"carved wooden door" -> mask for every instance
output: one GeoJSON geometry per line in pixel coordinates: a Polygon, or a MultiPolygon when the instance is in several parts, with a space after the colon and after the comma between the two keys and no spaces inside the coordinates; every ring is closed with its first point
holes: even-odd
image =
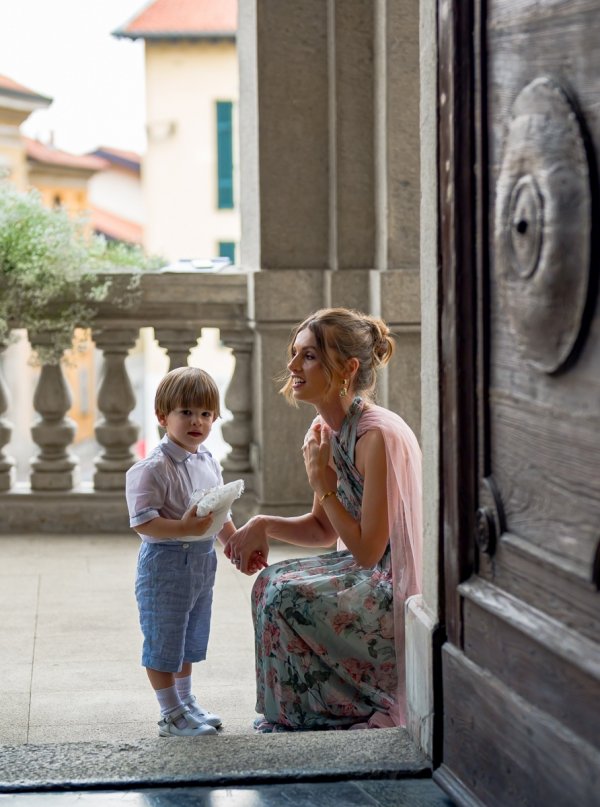
{"type": "Polygon", "coordinates": [[[598,167],[600,156],[600,3],[593,0],[439,0],[440,195],[442,262],[441,353],[442,357],[443,563],[446,641],[442,648],[443,737],[436,779],[460,803],[494,805],[600,805],[600,307],[598,301],[600,202],[598,167]]]}

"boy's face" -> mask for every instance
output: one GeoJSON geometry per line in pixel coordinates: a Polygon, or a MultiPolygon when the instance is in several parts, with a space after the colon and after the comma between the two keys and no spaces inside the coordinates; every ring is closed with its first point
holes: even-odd
{"type": "Polygon", "coordinates": [[[214,412],[198,407],[182,407],[176,408],[167,414],[157,413],[157,417],[160,424],[166,431],[172,441],[189,452],[195,453],[199,445],[203,443],[210,433],[214,420],[214,412]]]}

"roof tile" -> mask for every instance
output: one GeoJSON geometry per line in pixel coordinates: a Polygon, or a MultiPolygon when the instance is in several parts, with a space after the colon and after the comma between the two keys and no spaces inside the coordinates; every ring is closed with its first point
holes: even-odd
{"type": "Polygon", "coordinates": [[[5,75],[0,75],[0,91],[4,90],[24,96],[30,96],[33,98],[39,98],[49,101],[53,100],[17,82],[11,78],[5,75]]]}
{"type": "Polygon", "coordinates": [[[29,159],[40,163],[49,164],[70,168],[76,168],[94,171],[105,170],[108,166],[108,162],[97,157],[86,155],[78,155],[72,154],[42,143],[33,139],[25,137],[24,139],[26,154],[29,159]]]}
{"type": "Polygon", "coordinates": [[[107,237],[133,244],[141,245],[143,238],[143,229],[142,225],[127,219],[121,217],[109,211],[95,206],[91,206],[91,222],[92,226],[95,231],[103,234],[107,237]]]}
{"type": "Polygon", "coordinates": [[[234,36],[237,28],[237,12],[238,0],[154,0],[137,15],[114,32],[114,36],[122,36],[132,38],[189,37],[234,36]]]}

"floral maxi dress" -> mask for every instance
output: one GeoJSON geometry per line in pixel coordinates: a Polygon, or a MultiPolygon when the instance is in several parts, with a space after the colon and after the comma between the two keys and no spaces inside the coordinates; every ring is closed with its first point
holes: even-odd
{"type": "MultiPolygon", "coordinates": [[[[375,713],[388,714],[393,706],[397,682],[391,554],[389,542],[381,561],[372,568],[362,568],[348,550],[329,552],[315,557],[286,561],[270,566],[261,572],[253,588],[252,603],[256,642],[257,709],[276,730],[342,728],[366,721],[375,713]]],[[[353,465],[357,428],[363,404],[356,398],[339,433],[332,435],[333,452],[338,474],[338,497],[353,516],[359,518],[363,479],[353,465]]]]}

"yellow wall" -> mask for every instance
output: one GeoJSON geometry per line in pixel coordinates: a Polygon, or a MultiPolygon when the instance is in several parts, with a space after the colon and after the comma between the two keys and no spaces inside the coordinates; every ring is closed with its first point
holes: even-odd
{"type": "Polygon", "coordinates": [[[67,415],[77,423],[77,431],[74,442],[77,443],[94,438],[94,426],[97,418],[96,407],[96,382],[93,344],[91,340],[91,331],[77,328],[74,338],[74,348],[67,356],[63,369],[65,377],[71,391],[73,404],[67,415]]]}
{"type": "Polygon", "coordinates": [[[142,175],[146,211],[145,246],[148,253],[161,255],[172,261],[181,258],[208,258],[215,255],[217,241],[239,241],[240,235],[236,117],[238,98],[238,67],[236,45],[232,42],[153,42],[149,40],[145,42],[147,127],[148,141],[142,175]],[[216,101],[232,101],[234,106],[234,209],[217,209],[217,170],[216,101]]]}
{"type": "Polygon", "coordinates": [[[43,203],[50,208],[60,206],[64,207],[71,216],[78,218],[87,215],[89,210],[89,201],[87,189],[88,172],[83,175],[72,174],[67,170],[62,171],[58,169],[47,170],[45,166],[40,167],[30,165],[28,176],[29,187],[36,188],[41,194],[43,203]]]}
{"type": "Polygon", "coordinates": [[[87,198],[87,192],[84,190],[64,187],[57,183],[49,185],[40,182],[33,185],[40,191],[43,203],[49,207],[55,207],[59,205],[67,209],[70,214],[76,216],[81,215],[89,209],[87,198]]]}
{"type": "Polygon", "coordinates": [[[27,166],[23,141],[19,129],[19,124],[22,120],[22,114],[17,119],[10,110],[0,109],[0,168],[8,171],[8,178],[19,190],[23,191],[28,187],[27,166]]]}

